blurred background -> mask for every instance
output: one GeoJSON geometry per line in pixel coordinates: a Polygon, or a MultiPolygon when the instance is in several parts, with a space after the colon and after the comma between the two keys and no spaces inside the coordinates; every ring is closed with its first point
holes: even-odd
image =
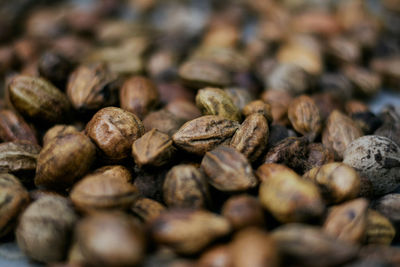
{"type": "MultiPolygon", "coordinates": [[[[366,93],[355,92],[359,96],[372,100],[372,110],[379,111],[377,103],[397,101],[398,94],[387,90],[389,98],[381,94],[381,88],[398,90],[399,62],[400,0],[344,0],[340,1],[316,0],[223,0],[74,0],[68,1],[34,0],[0,0],[0,95],[4,95],[4,80],[15,71],[38,76],[38,68],[45,53],[50,51],[61,55],[74,65],[85,62],[104,61],[119,75],[145,73],[161,83],[175,79],[179,64],[188,57],[209,58],[229,66],[236,74],[235,84],[259,92],[268,87],[266,80],[276,61],[298,61],[322,81],[326,81],[327,75],[340,73],[351,77],[352,70],[342,71],[344,65],[358,64],[374,72],[365,72],[366,77],[377,73],[384,79],[379,81],[379,87],[366,93]],[[281,44],[304,43],[314,52],[300,58],[293,56],[285,56],[281,44]],[[328,65],[324,61],[334,62],[328,65]]],[[[354,92],[347,92],[339,97],[352,97],[354,92]]],[[[62,88],[64,81],[58,81],[62,88]]]]}

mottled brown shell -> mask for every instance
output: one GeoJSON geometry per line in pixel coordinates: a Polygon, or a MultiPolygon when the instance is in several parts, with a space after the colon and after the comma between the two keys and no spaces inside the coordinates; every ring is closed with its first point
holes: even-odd
{"type": "Polygon", "coordinates": [[[117,209],[128,209],[138,196],[138,191],[135,186],[127,181],[125,177],[119,175],[118,177],[102,173],[88,175],[78,182],[71,190],[70,197],[75,206],[80,210],[89,211],[117,209]]]}
{"type": "Polygon", "coordinates": [[[243,191],[254,187],[258,185],[258,181],[254,175],[252,168],[245,156],[233,148],[225,146],[220,146],[215,149],[205,154],[201,163],[201,166],[208,178],[208,182],[217,189],[223,191],[243,191]]]}
{"type": "Polygon", "coordinates": [[[23,115],[36,120],[49,122],[52,123],[62,121],[66,116],[70,108],[69,102],[66,96],[59,90],[50,83],[41,78],[20,75],[16,75],[11,81],[9,85],[9,93],[10,99],[14,107],[23,115]]]}
{"type": "Polygon", "coordinates": [[[115,104],[117,97],[116,76],[111,73],[105,64],[95,64],[97,65],[87,66],[83,65],[79,67],[73,72],[70,75],[67,87],[67,95],[75,109],[82,110],[94,110],[99,109],[105,106],[109,106],[115,104]]]}
{"type": "Polygon", "coordinates": [[[180,148],[186,151],[194,154],[203,155],[225,141],[233,135],[239,127],[239,123],[222,117],[211,115],[203,116],[187,122],[172,136],[174,143],[180,148]]]}
{"type": "Polygon", "coordinates": [[[226,69],[219,65],[209,61],[199,60],[192,60],[183,63],[179,69],[179,75],[182,80],[191,87],[200,88],[208,86],[224,87],[231,83],[231,78],[228,71],[226,69]]]}
{"type": "Polygon", "coordinates": [[[24,140],[29,141],[35,144],[39,143],[38,142],[34,129],[26,123],[24,119],[19,115],[11,110],[0,110],[0,140],[5,142],[14,141],[20,141],[24,140]]]}
{"type": "Polygon", "coordinates": [[[195,98],[197,107],[202,111],[203,115],[215,115],[229,119],[239,121],[241,116],[238,108],[234,104],[230,97],[226,92],[221,89],[217,88],[207,87],[208,88],[201,89],[197,92],[196,99],[195,98]]]}
{"type": "Polygon", "coordinates": [[[228,234],[231,230],[229,222],[223,217],[205,210],[170,210],[163,213],[154,220],[151,227],[151,232],[154,239],[159,243],[167,246],[177,252],[185,254],[193,254],[199,252],[206,247],[209,243],[218,238],[228,234]]]}
{"type": "Polygon", "coordinates": [[[123,109],[132,112],[140,118],[143,119],[146,114],[150,111],[155,108],[159,101],[159,95],[156,86],[152,81],[145,77],[139,76],[135,76],[125,81],[121,88],[119,97],[122,110],[123,109]]]}
{"type": "Polygon", "coordinates": [[[237,150],[247,157],[249,161],[253,162],[257,160],[265,150],[267,143],[269,134],[269,130],[268,123],[266,119],[263,115],[258,113],[254,113],[247,117],[233,136],[230,145],[237,150]]]}
{"type": "Polygon", "coordinates": [[[322,143],[328,148],[334,151],[336,161],[337,160],[341,160],[344,152],[348,145],[354,140],[364,135],[361,130],[355,123],[351,118],[343,114],[339,110],[334,110],[330,115],[326,121],[326,125],[322,134],[322,143]]]}
{"type": "Polygon", "coordinates": [[[83,134],[79,133],[73,133],[66,135],[57,137],[53,139],[43,147],[38,157],[35,181],[36,186],[41,186],[58,189],[64,189],[71,186],[75,181],[87,173],[95,159],[96,153],[96,148],[89,138],[83,134]]]}
{"type": "Polygon", "coordinates": [[[152,129],[134,142],[132,146],[132,155],[134,159],[136,164],[140,167],[145,166],[152,166],[159,167],[169,162],[175,153],[176,151],[172,140],[168,135],[161,132],[155,129],[152,129]]]}
{"type": "Polygon", "coordinates": [[[120,160],[129,156],[131,151],[131,147],[134,141],[144,134],[144,129],[143,124],[135,114],[115,107],[106,107],[97,112],[88,123],[86,127],[86,133],[102,152],[103,156],[111,160],[120,160]]]}

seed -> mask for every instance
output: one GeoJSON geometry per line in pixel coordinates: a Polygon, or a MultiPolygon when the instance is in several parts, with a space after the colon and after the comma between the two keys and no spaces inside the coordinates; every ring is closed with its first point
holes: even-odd
{"type": "Polygon", "coordinates": [[[304,171],[308,171],[313,168],[321,166],[325,164],[330,163],[334,161],[334,154],[330,149],[326,148],[323,144],[319,143],[312,143],[307,146],[308,153],[308,157],[304,167],[304,171]]]}
{"type": "Polygon", "coordinates": [[[340,160],[343,158],[343,154],[346,149],[351,142],[359,137],[363,136],[361,129],[357,126],[353,120],[335,109],[330,115],[327,120],[325,128],[322,135],[322,143],[328,148],[334,151],[335,157],[336,160],[340,160]]]}
{"type": "Polygon", "coordinates": [[[203,116],[185,123],[172,137],[173,140],[176,146],[190,153],[200,155],[204,155],[206,152],[211,150],[222,143],[233,135],[239,127],[239,124],[235,121],[230,120],[217,116],[209,115],[207,116],[203,116]]]}
{"type": "Polygon", "coordinates": [[[229,245],[218,245],[209,249],[201,254],[201,256],[198,261],[196,266],[203,267],[216,266],[223,267],[227,267],[232,266],[231,259],[230,249],[229,245]]]}
{"type": "Polygon", "coordinates": [[[308,137],[309,140],[314,140],[321,130],[322,126],[319,110],[314,101],[309,96],[303,95],[294,99],[289,106],[288,111],[288,117],[294,129],[298,132],[308,137]]]}
{"type": "Polygon", "coordinates": [[[97,64],[95,65],[87,66],[83,65],[79,67],[70,75],[67,87],[67,95],[75,109],[84,111],[87,110],[97,110],[103,107],[113,105],[116,103],[117,97],[117,90],[116,76],[112,74],[104,64],[97,64]]]}
{"type": "Polygon", "coordinates": [[[400,179],[400,147],[393,141],[387,138],[373,135],[359,137],[351,143],[344,152],[343,162],[351,166],[357,170],[361,176],[367,177],[372,184],[374,195],[382,195],[391,192],[399,185],[400,179]]]}
{"type": "Polygon", "coordinates": [[[327,91],[329,92],[325,92],[314,94],[313,93],[312,98],[318,107],[321,118],[322,121],[325,122],[331,113],[335,110],[341,111],[344,109],[343,105],[344,107],[343,99],[342,101],[343,96],[337,95],[333,92],[327,91]]]}
{"type": "Polygon", "coordinates": [[[268,87],[275,90],[279,90],[287,92],[292,95],[298,95],[304,93],[308,88],[308,80],[307,73],[300,67],[294,64],[279,64],[270,74],[268,78],[268,87]]]}
{"type": "Polygon", "coordinates": [[[9,91],[10,99],[14,107],[24,116],[40,121],[44,121],[50,123],[58,122],[65,119],[70,107],[67,97],[60,91],[50,83],[43,79],[39,78],[20,75],[16,75],[11,81],[9,85],[9,91]]]}
{"type": "Polygon", "coordinates": [[[256,174],[259,180],[262,182],[266,181],[271,177],[278,174],[286,173],[286,175],[292,175],[294,171],[284,165],[280,164],[272,163],[264,163],[257,168],[256,174]]]}
{"type": "Polygon", "coordinates": [[[314,168],[309,171],[303,175],[303,179],[309,180],[313,182],[319,186],[321,193],[327,203],[337,203],[355,198],[359,194],[360,190],[360,185],[361,181],[359,176],[357,172],[351,167],[345,164],[341,163],[329,163],[318,167],[314,168]]]}
{"type": "Polygon", "coordinates": [[[382,245],[368,245],[362,247],[359,254],[361,258],[366,260],[367,262],[371,262],[376,261],[379,263],[387,264],[395,266],[399,264],[400,262],[400,250],[398,247],[382,245]]]}
{"type": "Polygon", "coordinates": [[[242,112],[245,117],[247,117],[251,115],[251,114],[258,113],[264,116],[270,125],[270,122],[271,124],[273,120],[271,108],[271,105],[260,100],[257,100],[250,102],[245,106],[243,108],[242,112]]]}
{"type": "Polygon", "coordinates": [[[155,129],[170,136],[171,136],[176,133],[183,124],[185,121],[172,113],[164,109],[160,109],[162,110],[154,111],[150,112],[143,120],[143,124],[145,129],[145,132],[152,131],[150,130],[155,129]]]}
{"type": "Polygon", "coordinates": [[[172,101],[168,103],[167,107],[166,105],[166,110],[171,113],[177,117],[181,118],[182,120],[186,122],[187,121],[192,120],[201,116],[201,111],[190,101],[183,99],[178,99],[172,101]]]}
{"type": "Polygon", "coordinates": [[[365,97],[370,97],[376,94],[380,91],[381,85],[381,79],[379,75],[371,71],[355,65],[351,66],[345,66],[344,72],[347,77],[351,82],[355,88],[358,94],[365,97]]]}
{"type": "Polygon", "coordinates": [[[168,135],[161,132],[155,129],[153,129],[145,134],[134,142],[132,146],[132,155],[134,159],[136,164],[140,167],[145,166],[152,166],[159,167],[167,163],[171,160],[175,153],[176,149],[174,148],[172,139],[168,135]]]}
{"type": "Polygon", "coordinates": [[[71,200],[78,209],[89,212],[101,210],[120,209],[128,209],[138,197],[138,191],[135,186],[131,184],[122,176],[114,176],[110,175],[106,172],[98,172],[96,173],[87,175],[72,188],[70,195],[71,200]]]}
{"type": "Polygon", "coordinates": [[[0,172],[6,172],[15,174],[18,176],[23,175],[19,178],[25,178],[26,175],[28,179],[35,171],[37,163],[37,159],[41,148],[37,145],[29,142],[23,141],[17,142],[5,142],[0,144],[0,172]]]}
{"type": "Polygon", "coordinates": [[[125,167],[121,165],[107,165],[109,166],[104,166],[98,169],[94,170],[92,174],[97,175],[105,175],[111,177],[118,178],[130,183],[131,181],[132,183],[132,176],[130,171],[125,167]]]}
{"type": "Polygon", "coordinates": [[[177,252],[185,254],[191,254],[199,252],[207,245],[214,240],[219,237],[226,235],[230,232],[230,226],[227,220],[220,216],[207,211],[199,210],[170,210],[163,213],[153,221],[151,231],[153,236],[156,241],[169,247],[177,252]]]}
{"type": "Polygon", "coordinates": [[[86,132],[93,142],[99,147],[103,154],[103,156],[109,159],[118,161],[129,156],[133,142],[144,134],[144,128],[142,123],[135,114],[115,107],[108,107],[102,109],[95,114],[86,126],[86,132]]]}
{"type": "Polygon", "coordinates": [[[386,137],[394,141],[395,142],[399,145],[400,145],[400,114],[397,113],[394,107],[388,107],[388,108],[384,110],[380,116],[381,116],[383,120],[383,124],[376,130],[374,134],[380,136],[386,137]]]}
{"type": "Polygon", "coordinates": [[[185,165],[181,164],[173,167],[167,174],[163,186],[163,194],[165,203],[170,207],[185,208],[189,208],[193,209],[204,208],[210,203],[210,197],[207,182],[202,172],[193,165],[185,165]]]}
{"type": "Polygon", "coordinates": [[[72,62],[60,53],[51,51],[48,51],[43,54],[39,60],[38,65],[38,70],[41,76],[45,78],[51,82],[58,87],[63,88],[68,78],[68,76],[73,67],[73,62],[72,62]]]}
{"type": "Polygon", "coordinates": [[[265,177],[260,186],[259,193],[259,199],[264,208],[271,212],[273,216],[283,223],[306,221],[322,215],[325,207],[317,187],[312,183],[302,179],[293,171],[287,168],[281,168],[283,169],[272,172],[266,177],[261,173],[262,169],[257,172],[259,176],[263,176],[265,177]]]}
{"type": "Polygon", "coordinates": [[[257,186],[258,182],[253,173],[251,166],[243,154],[242,154],[233,148],[224,146],[220,146],[215,149],[205,154],[201,163],[201,166],[208,178],[208,182],[217,189],[223,191],[242,191],[257,186]]]}
{"type": "Polygon", "coordinates": [[[43,144],[44,146],[56,137],[62,136],[65,135],[72,133],[77,133],[79,132],[77,128],[75,126],[71,125],[56,125],[47,130],[47,131],[43,138],[43,144]]]}
{"type": "Polygon", "coordinates": [[[391,193],[393,194],[388,194],[374,201],[373,205],[374,209],[386,217],[391,221],[397,225],[400,223],[400,194],[396,193],[391,193]]]}
{"type": "Polygon", "coordinates": [[[381,126],[382,122],[380,118],[375,115],[371,112],[369,111],[365,111],[367,112],[356,113],[352,114],[352,118],[353,120],[363,132],[365,134],[370,134],[374,133],[377,128],[381,126]]]}
{"type": "Polygon", "coordinates": [[[361,54],[361,48],[359,44],[354,40],[348,38],[340,37],[336,37],[329,40],[327,47],[327,55],[332,58],[332,61],[340,65],[341,64],[346,65],[344,64],[356,63],[360,60],[361,54]]]}
{"type": "Polygon", "coordinates": [[[224,204],[222,208],[222,215],[229,220],[232,226],[235,230],[243,229],[250,226],[264,226],[265,222],[264,213],[262,206],[258,199],[249,195],[243,194],[244,195],[233,196],[228,199],[224,204]]]}
{"type": "Polygon", "coordinates": [[[74,211],[65,198],[58,196],[45,196],[32,203],[23,213],[20,218],[18,226],[16,230],[16,238],[19,246],[23,252],[31,258],[41,262],[47,263],[59,261],[63,260],[67,253],[68,246],[75,222],[77,221],[77,216],[74,211]]]}
{"type": "Polygon", "coordinates": [[[221,89],[208,87],[203,89],[199,90],[196,96],[196,104],[201,111],[203,115],[214,115],[226,118],[227,119],[239,121],[240,119],[240,114],[239,110],[233,103],[231,99],[227,93],[221,89]]]}
{"type": "Polygon", "coordinates": [[[275,123],[285,125],[289,124],[289,121],[287,115],[289,105],[291,102],[293,98],[290,93],[283,91],[272,89],[269,90],[263,93],[261,97],[263,101],[271,105],[271,114],[273,119],[273,123],[275,123]]]}
{"type": "Polygon", "coordinates": [[[240,267],[241,266],[279,266],[279,256],[276,242],[271,236],[264,231],[256,228],[246,228],[236,234],[230,248],[232,264],[232,266],[240,267]]]}
{"type": "Polygon", "coordinates": [[[268,123],[264,116],[258,113],[256,113],[248,116],[244,121],[239,127],[239,128],[233,136],[229,146],[233,147],[244,155],[252,162],[256,161],[261,155],[265,150],[267,143],[269,134],[269,130],[268,123]]]}
{"type": "Polygon", "coordinates": [[[37,164],[35,180],[35,186],[42,186],[54,189],[64,189],[70,187],[77,180],[87,173],[95,159],[96,154],[96,150],[95,146],[88,137],[80,133],[73,133],[62,136],[56,137],[48,143],[46,145],[40,152],[37,159],[37,164]]]}
{"type": "Polygon", "coordinates": [[[323,69],[321,51],[320,45],[317,40],[310,36],[302,35],[304,36],[295,36],[291,39],[285,44],[281,46],[277,54],[277,58],[280,63],[287,64],[292,64],[302,68],[306,72],[311,75],[320,75],[323,69]]]}
{"type": "Polygon", "coordinates": [[[366,230],[367,226],[367,222],[368,200],[360,198],[350,201],[349,201],[337,206],[333,206],[330,210],[323,227],[325,232],[336,238],[340,240],[352,242],[357,243],[361,242],[364,237],[366,230]]]}
{"type": "Polygon", "coordinates": [[[201,60],[192,60],[183,63],[179,68],[179,76],[188,86],[196,88],[202,88],[208,86],[212,86],[221,87],[229,85],[231,82],[231,78],[229,74],[226,69],[219,65],[215,63],[207,61],[201,60]]]}
{"type": "Polygon", "coordinates": [[[320,228],[314,226],[310,226],[299,224],[287,224],[278,228],[273,231],[272,236],[278,244],[278,248],[283,254],[285,260],[289,263],[301,264],[307,266],[336,266],[355,258],[357,255],[358,250],[356,246],[336,239],[323,232],[320,228]]]}
{"type": "Polygon", "coordinates": [[[152,199],[148,198],[138,198],[134,203],[131,208],[132,212],[134,213],[141,218],[144,222],[149,223],[156,219],[160,214],[166,210],[166,207],[160,203],[152,199]]]}
{"type": "Polygon", "coordinates": [[[384,216],[378,212],[371,209],[369,209],[367,213],[367,223],[364,244],[375,244],[390,245],[392,241],[396,234],[396,230],[390,221],[384,216]]]}
{"type": "Polygon", "coordinates": [[[0,176],[0,237],[2,237],[9,233],[15,226],[17,218],[29,202],[29,194],[19,181],[14,175],[6,173],[2,173],[0,176]]]}
{"type": "Polygon", "coordinates": [[[125,214],[116,212],[114,213],[98,213],[85,218],[79,222],[76,229],[77,233],[77,242],[84,258],[90,265],[119,266],[131,266],[140,263],[146,250],[146,241],[143,234],[143,229],[136,223],[133,218],[125,214]]]}
{"type": "Polygon", "coordinates": [[[158,104],[159,98],[158,92],[156,87],[151,80],[144,77],[139,76],[135,76],[127,80],[123,85],[120,91],[120,96],[121,108],[130,112],[131,112],[140,118],[143,119],[146,114],[151,110],[158,104]]]}
{"type": "Polygon", "coordinates": [[[282,140],[276,144],[271,148],[265,156],[263,160],[264,163],[277,163],[284,164],[293,169],[297,171],[302,172],[307,166],[307,159],[308,157],[307,152],[307,148],[309,143],[306,137],[300,137],[302,138],[294,137],[289,137],[282,140]]]}
{"type": "Polygon", "coordinates": [[[25,140],[30,142],[36,144],[38,143],[34,129],[25,122],[23,118],[13,111],[4,109],[5,110],[0,110],[0,140],[6,142],[17,141],[21,141],[25,140]]]}
{"type": "Polygon", "coordinates": [[[244,88],[229,87],[223,90],[228,94],[228,95],[232,101],[235,106],[238,107],[238,108],[241,112],[245,106],[250,102],[254,99],[253,98],[252,94],[250,94],[250,92],[244,88]]]}

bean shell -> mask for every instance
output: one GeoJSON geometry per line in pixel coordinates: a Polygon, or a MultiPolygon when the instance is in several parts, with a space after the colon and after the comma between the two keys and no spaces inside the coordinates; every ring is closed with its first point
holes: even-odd
{"type": "Polygon", "coordinates": [[[215,115],[223,117],[229,119],[239,121],[240,119],[240,113],[238,108],[234,104],[232,100],[228,94],[221,89],[208,87],[203,89],[199,90],[196,96],[196,104],[201,111],[205,115],[215,115]]]}
{"type": "Polygon", "coordinates": [[[57,196],[44,196],[31,204],[23,213],[20,218],[18,226],[16,230],[16,237],[18,244],[22,251],[32,259],[42,262],[54,262],[63,260],[66,255],[74,224],[77,220],[77,216],[67,200],[63,197],[57,196]]]}
{"type": "Polygon", "coordinates": [[[203,116],[187,122],[172,136],[174,143],[180,148],[188,152],[200,155],[204,155],[207,151],[211,150],[229,138],[235,133],[239,126],[238,122],[221,117],[212,115],[203,116]]]}
{"type": "Polygon", "coordinates": [[[170,211],[162,213],[152,224],[151,231],[155,240],[160,243],[168,246],[177,252],[185,254],[192,254],[201,251],[204,247],[217,238],[225,235],[229,233],[231,229],[227,220],[221,216],[212,213],[207,211],[200,210],[196,211],[192,210],[168,210],[170,211]]]}
{"type": "Polygon", "coordinates": [[[400,148],[396,143],[389,139],[381,136],[369,135],[354,140],[347,148],[344,153],[344,158],[343,162],[355,168],[359,172],[361,176],[365,176],[372,183],[373,189],[375,195],[382,195],[390,192],[400,185],[400,148]]]}
{"type": "Polygon", "coordinates": [[[136,187],[128,182],[125,177],[121,176],[117,177],[110,175],[100,173],[88,175],[76,184],[71,191],[70,196],[72,201],[80,210],[89,211],[103,209],[125,209],[131,206],[131,204],[138,198],[138,191],[136,187]]]}
{"type": "Polygon", "coordinates": [[[42,121],[51,122],[55,122],[63,120],[67,111],[70,109],[70,105],[66,96],[59,90],[50,83],[41,78],[19,75],[14,77],[9,85],[10,99],[15,108],[25,116],[42,121]]]}

